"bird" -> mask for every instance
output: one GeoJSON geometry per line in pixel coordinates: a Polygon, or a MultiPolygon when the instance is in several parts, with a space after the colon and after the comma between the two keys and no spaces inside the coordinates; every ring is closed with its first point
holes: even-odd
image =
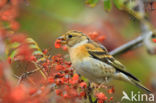
{"type": "Polygon", "coordinates": [[[109,53],[107,49],[102,45],[90,39],[87,35],[82,32],[73,30],[71,30],[60,36],[56,39],[59,40],[62,45],[66,45],[68,49],[69,56],[72,64],[72,66],[77,73],[83,76],[89,80],[89,81],[99,85],[102,84],[106,84],[113,80],[118,80],[122,81],[127,82],[136,86],[149,93],[151,93],[151,91],[140,83],[139,79],[138,79],[133,75],[125,70],[126,67],[122,64],[116,59],[111,55],[109,53]]]}

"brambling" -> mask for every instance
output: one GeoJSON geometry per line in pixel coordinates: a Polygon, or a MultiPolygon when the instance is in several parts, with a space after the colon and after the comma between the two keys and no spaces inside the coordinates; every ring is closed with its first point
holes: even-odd
{"type": "Polygon", "coordinates": [[[77,31],[70,31],[66,33],[58,38],[58,40],[60,40],[62,44],[67,45],[69,54],[72,64],[73,68],[75,69],[77,73],[87,78],[88,80],[97,84],[100,84],[107,83],[113,79],[125,81],[130,83],[148,92],[152,92],[151,91],[139,83],[139,80],[134,76],[125,70],[125,67],[111,55],[110,55],[105,47],[95,42],[88,37],[88,36],[81,32],[77,31]]]}

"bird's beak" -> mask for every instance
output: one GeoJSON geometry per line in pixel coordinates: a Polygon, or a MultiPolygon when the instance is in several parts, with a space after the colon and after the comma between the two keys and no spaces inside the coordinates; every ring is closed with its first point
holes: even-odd
{"type": "Polygon", "coordinates": [[[59,40],[61,44],[66,44],[66,40],[65,36],[61,36],[56,39],[59,40]]]}

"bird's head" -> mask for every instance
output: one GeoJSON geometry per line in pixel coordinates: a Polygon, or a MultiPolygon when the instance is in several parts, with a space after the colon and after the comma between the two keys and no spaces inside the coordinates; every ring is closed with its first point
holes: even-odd
{"type": "Polygon", "coordinates": [[[59,41],[60,39],[61,44],[64,44],[68,46],[68,47],[72,47],[80,43],[87,43],[89,41],[89,37],[83,33],[78,31],[68,31],[68,32],[64,34],[57,38],[59,41]]]}

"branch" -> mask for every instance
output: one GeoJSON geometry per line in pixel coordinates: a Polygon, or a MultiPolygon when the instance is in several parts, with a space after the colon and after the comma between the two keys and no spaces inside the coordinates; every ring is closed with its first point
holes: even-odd
{"type": "MultiPolygon", "coordinates": [[[[110,52],[110,54],[116,56],[114,55],[118,55],[128,51],[129,50],[131,50],[137,47],[140,47],[143,43],[147,49],[149,53],[153,54],[156,53],[156,48],[154,44],[153,42],[152,44],[151,38],[152,40],[152,35],[154,35],[154,34],[153,30],[150,29],[149,22],[143,19],[141,19],[140,22],[141,30],[142,32],[140,36],[133,40],[125,44],[124,44],[121,46],[110,52]]],[[[142,0],[138,0],[137,2],[138,4],[139,12],[143,15],[145,15],[144,6],[144,4],[142,0]]],[[[147,0],[143,0],[146,1],[147,3],[147,0]]],[[[138,18],[137,18],[138,20],[140,19],[138,18]]],[[[156,0],[152,0],[155,1],[156,1],[156,0]]],[[[134,14],[133,16],[135,17],[134,14]]]]}
{"type": "Polygon", "coordinates": [[[35,69],[31,71],[23,73],[22,75],[18,77],[19,76],[13,75],[16,76],[18,79],[17,85],[19,85],[22,81],[23,80],[28,76],[36,72],[41,70],[42,69],[38,68],[36,69],[35,69]]]}
{"type": "Polygon", "coordinates": [[[89,82],[87,88],[87,92],[88,98],[90,103],[94,103],[93,102],[91,94],[92,89],[90,85],[90,84],[89,82]]]}
{"type": "MultiPolygon", "coordinates": [[[[144,37],[144,41],[143,39],[144,45],[146,48],[148,52],[148,53],[152,54],[156,54],[156,47],[155,43],[152,42],[152,38],[155,34],[155,30],[152,29],[148,26],[150,25],[145,24],[145,23],[140,21],[141,28],[142,34],[144,37]]],[[[140,13],[145,14],[144,7],[144,2],[143,4],[142,0],[138,0],[138,4],[139,10],[140,13]]]]}
{"type": "Polygon", "coordinates": [[[0,61],[2,61],[4,60],[5,57],[6,59],[5,54],[5,45],[3,41],[1,35],[0,37],[0,61]]]}
{"type": "Polygon", "coordinates": [[[143,2],[156,2],[156,0],[143,0],[143,2]]]}
{"type": "Polygon", "coordinates": [[[125,44],[124,44],[121,46],[110,52],[110,54],[115,56],[116,55],[123,54],[121,53],[127,52],[127,51],[135,48],[141,46],[140,44],[142,44],[143,38],[143,36],[140,36],[135,39],[125,44]]]}

